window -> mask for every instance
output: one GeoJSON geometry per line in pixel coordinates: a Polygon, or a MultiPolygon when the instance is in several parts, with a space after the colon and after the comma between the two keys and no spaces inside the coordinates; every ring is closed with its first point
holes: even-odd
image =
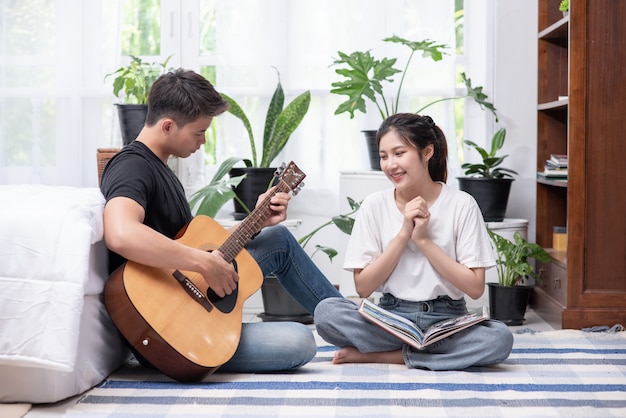
{"type": "MultiPolygon", "coordinates": [[[[403,88],[409,98],[401,107],[407,110],[434,97],[452,95],[459,87],[456,73],[466,67],[474,83],[484,85],[484,74],[473,75],[464,44],[468,39],[462,0],[434,2],[426,0],[248,0],[93,0],[87,3],[80,0],[6,0],[1,3],[0,59],[0,183],[28,182],[96,186],[96,148],[120,144],[110,85],[104,81],[104,75],[117,69],[132,54],[159,61],[173,54],[170,64],[199,71],[221,90],[235,98],[247,111],[259,142],[266,109],[277,80],[275,67],[279,72],[288,101],[308,88],[312,93],[311,109],[283,152],[282,158],[296,161],[308,175],[307,188],[328,188],[337,194],[339,171],[369,169],[361,129],[376,129],[381,122],[377,112],[357,113],[354,119],[333,113],[343,98],[330,93],[331,83],[339,79],[331,64],[338,51],[371,50],[376,57],[398,57],[400,67],[406,57],[403,47],[384,43],[381,39],[395,34],[410,39],[432,39],[450,46],[444,61],[432,65],[424,60],[414,63],[403,88]]],[[[250,157],[247,136],[239,120],[226,114],[215,120],[204,155],[190,163],[192,167],[210,165],[231,156],[250,157]]],[[[428,110],[445,132],[450,144],[451,167],[458,166],[456,131],[463,131],[463,102],[446,102],[428,110]]],[[[191,177],[191,183],[205,180],[203,174],[191,177]]],[[[473,61],[482,60],[483,54],[471,54],[473,61]]]]}

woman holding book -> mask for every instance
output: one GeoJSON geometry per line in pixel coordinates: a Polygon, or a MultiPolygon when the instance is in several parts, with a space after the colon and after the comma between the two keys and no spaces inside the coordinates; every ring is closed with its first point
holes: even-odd
{"type": "MultiPolygon", "coordinates": [[[[379,302],[382,308],[408,319],[424,330],[434,323],[467,313],[465,295],[477,300],[485,290],[485,269],[495,265],[495,257],[479,207],[470,194],[447,187],[447,144],[444,134],[429,116],[402,113],[386,118],[377,133],[382,170],[394,186],[390,189],[373,193],[363,201],[356,218],[343,267],[353,272],[356,290],[361,297],[366,298],[376,291],[384,293],[379,302]]],[[[333,363],[369,362],[405,364],[409,367],[436,370],[453,370],[498,364],[508,357],[512,349],[513,337],[505,324],[494,320],[487,320],[418,350],[411,347],[360,315],[356,304],[344,298],[328,298],[318,304],[314,317],[317,331],[327,342],[340,347],[333,358],[333,363]]]]}

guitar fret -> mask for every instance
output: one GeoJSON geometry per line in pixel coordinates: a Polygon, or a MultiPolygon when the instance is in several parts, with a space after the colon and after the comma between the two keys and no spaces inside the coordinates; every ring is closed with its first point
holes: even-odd
{"type": "Polygon", "coordinates": [[[239,225],[234,232],[224,242],[218,250],[223,254],[226,261],[230,263],[234,260],[237,255],[244,247],[251,237],[260,230],[263,223],[271,214],[270,203],[271,198],[278,192],[289,192],[291,189],[282,179],[277,186],[274,193],[265,197],[264,201],[253,210],[239,225]]]}

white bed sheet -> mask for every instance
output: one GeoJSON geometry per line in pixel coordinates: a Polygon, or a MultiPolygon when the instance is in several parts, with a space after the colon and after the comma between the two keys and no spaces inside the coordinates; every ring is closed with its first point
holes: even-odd
{"type": "Polygon", "coordinates": [[[102,215],[104,200],[98,189],[35,185],[0,186],[0,401],[51,402],[76,394],[98,383],[127,357],[127,351],[123,347],[101,301],[101,295],[107,276],[107,253],[103,241],[103,228],[102,215]],[[22,393],[20,388],[28,390],[28,394],[22,393]],[[109,347],[100,347],[105,342],[109,347]]]}

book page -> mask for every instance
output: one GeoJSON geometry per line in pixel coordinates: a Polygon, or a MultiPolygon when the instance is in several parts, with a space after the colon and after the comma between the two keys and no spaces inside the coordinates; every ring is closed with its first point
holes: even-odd
{"type": "Polygon", "coordinates": [[[441,321],[434,324],[424,332],[414,323],[401,316],[392,313],[365,299],[359,307],[358,312],[368,320],[410,345],[418,349],[422,349],[425,346],[471,326],[477,323],[489,318],[488,309],[485,307],[478,308],[470,311],[466,314],[441,321]]]}

